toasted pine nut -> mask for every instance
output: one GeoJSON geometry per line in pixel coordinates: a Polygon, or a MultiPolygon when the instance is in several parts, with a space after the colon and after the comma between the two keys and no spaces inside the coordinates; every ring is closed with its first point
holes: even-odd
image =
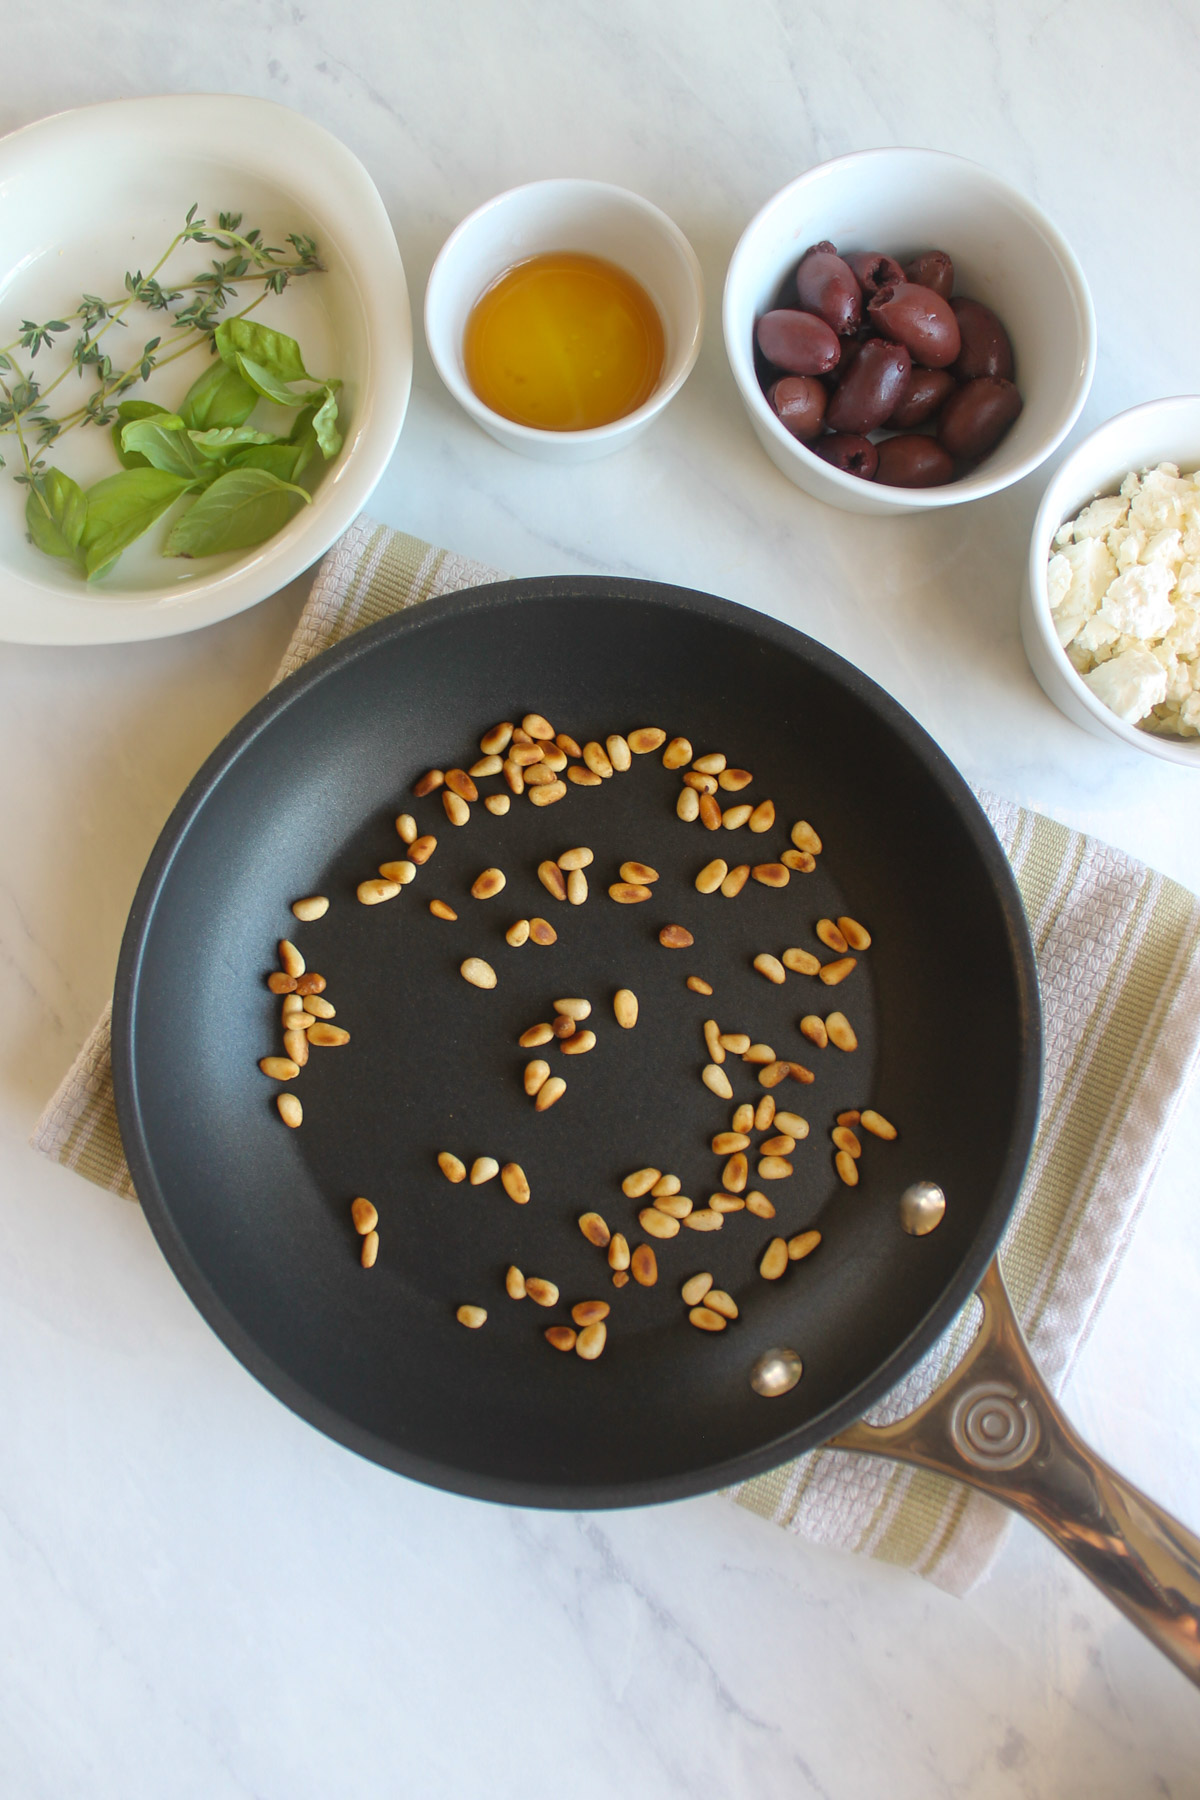
{"type": "Polygon", "coordinates": [[[849,947],[842,933],[832,920],[825,918],[820,918],[814,928],[817,936],[825,945],[839,955],[844,955],[849,947]]]}
{"type": "Polygon", "coordinates": [[[485,733],[479,742],[480,750],[486,755],[499,754],[505,750],[512,739],[513,723],[505,721],[498,724],[485,733]]]}
{"type": "Polygon", "coordinates": [[[659,933],[659,941],[662,946],[670,949],[690,947],[694,944],[693,934],[684,927],[676,923],[671,923],[662,927],[659,933]]]}
{"type": "Polygon", "coordinates": [[[825,1023],[830,1041],[840,1050],[850,1053],[858,1047],[857,1037],[845,1014],[835,1011],[827,1015],[825,1023]]]}
{"type": "Polygon", "coordinates": [[[718,1191],[711,1194],[709,1198],[709,1209],[715,1213],[722,1215],[739,1211],[744,1209],[745,1203],[744,1199],[739,1195],[723,1191],[718,1191]]]}
{"type": "Polygon", "coordinates": [[[776,1053],[772,1047],[764,1043],[757,1043],[749,1046],[742,1056],[743,1061],[752,1065],[764,1065],[776,1061],[776,1053]]]}
{"type": "Polygon", "coordinates": [[[785,1061],[777,1060],[764,1066],[760,1069],[759,1078],[760,1085],[767,1089],[772,1089],[789,1076],[791,1066],[785,1061]]]}
{"type": "Polygon", "coordinates": [[[303,1108],[299,1099],[294,1093],[284,1092],[276,1095],[276,1105],[281,1118],[287,1127],[297,1129],[303,1121],[303,1108]]]}
{"type": "Polygon", "coordinates": [[[608,891],[611,898],[619,904],[638,904],[651,898],[651,889],[637,883],[618,882],[610,885],[608,891]]]}
{"type": "Polygon", "coordinates": [[[643,727],[636,729],[628,734],[629,748],[636,754],[647,754],[659,748],[666,741],[666,732],[656,727],[643,727]]]}
{"type": "Polygon", "coordinates": [[[722,858],[715,858],[705,865],[695,878],[695,887],[701,894],[711,894],[717,890],[728,873],[728,865],[722,858]]]}
{"type": "Polygon", "coordinates": [[[793,1079],[802,1084],[811,1085],[816,1079],[815,1074],[805,1066],[791,1060],[787,1065],[788,1072],[793,1079]]]}
{"type": "Polygon", "coordinates": [[[500,1177],[502,1185],[509,1198],[521,1205],[528,1203],[530,1196],[530,1188],[528,1180],[521,1166],[513,1162],[508,1162],[500,1170],[500,1177]]]}
{"type": "Polygon", "coordinates": [[[788,1242],[788,1254],[790,1260],[802,1260],[812,1253],[822,1240],[822,1234],[816,1230],[808,1230],[795,1235],[788,1242]]]}
{"type": "Polygon", "coordinates": [[[477,1330],[485,1324],[487,1319],[487,1313],[484,1308],[471,1304],[463,1304],[458,1307],[456,1314],[457,1321],[469,1330],[477,1330]]]}
{"type": "Polygon", "coordinates": [[[536,713],[530,713],[523,718],[522,723],[523,730],[536,740],[552,741],[554,737],[554,730],[544,716],[536,713]]]}
{"type": "Polygon", "coordinates": [[[649,885],[659,879],[659,872],[647,864],[637,861],[627,861],[621,864],[619,873],[622,881],[638,884],[649,885]]]}
{"type": "Polygon", "coordinates": [[[566,1090],[566,1083],[564,1078],[553,1076],[539,1088],[535,1101],[535,1109],[540,1112],[547,1110],[558,1101],[566,1090]]]}
{"type": "Polygon", "coordinates": [[[794,972],[810,976],[818,974],[821,966],[819,959],[808,951],[798,948],[791,948],[783,950],[782,959],[784,967],[794,972]]]}
{"type": "Polygon", "coordinates": [[[694,822],[699,816],[699,797],[691,787],[683,787],[677,799],[676,806],[676,812],[678,817],[685,822],[694,822]]]}
{"type": "Polygon", "coordinates": [[[302,954],[290,940],[279,940],[278,953],[281,967],[285,974],[297,979],[306,972],[306,963],[302,954]]]}
{"type": "Polygon", "coordinates": [[[839,1112],[835,1122],[839,1125],[854,1126],[859,1124],[863,1117],[862,1113],[855,1109],[839,1112]]]}
{"type": "Polygon", "coordinates": [[[267,977],[267,986],[274,995],[287,995],[295,992],[297,985],[297,978],[281,970],[271,972],[267,977]]]}
{"type": "Polygon", "coordinates": [[[628,1284],[630,1278],[628,1270],[617,1270],[612,1273],[611,1278],[614,1288],[622,1288],[628,1284]]]}
{"type": "Polygon", "coordinates": [[[852,971],[856,966],[856,958],[847,956],[821,966],[819,973],[820,980],[827,986],[834,986],[840,984],[852,971]]]}
{"type": "Polygon", "coordinates": [[[719,775],[727,766],[727,759],[723,753],[707,753],[693,760],[693,767],[696,771],[713,776],[719,775]]]}
{"type": "Polygon", "coordinates": [[[497,976],[491,965],[481,958],[474,956],[465,959],[460,966],[460,973],[468,983],[481,989],[494,989],[497,984],[497,976]]]}
{"type": "Polygon", "coordinates": [[[320,1020],[328,1020],[336,1017],[336,1010],[330,1003],[318,995],[310,995],[305,998],[304,1004],[306,1011],[320,1020]]]}
{"type": "Polygon", "coordinates": [[[783,864],[794,872],[809,873],[814,872],[816,865],[815,858],[809,853],[792,849],[787,849],[781,853],[779,859],[783,864]]]}
{"type": "Polygon", "coordinates": [[[553,1001],[553,1008],[556,1014],[581,1022],[590,1017],[592,1010],[591,1002],[584,997],[563,997],[553,1001]]]}
{"type": "Polygon", "coordinates": [[[526,1065],[523,1076],[523,1083],[526,1094],[532,1097],[536,1096],[541,1088],[550,1077],[550,1066],[544,1060],[534,1059],[526,1065]]]}
{"type": "Polygon", "coordinates": [[[597,1040],[594,1031],[587,1029],[580,1031],[576,1031],[571,1035],[562,1039],[559,1047],[563,1054],[570,1055],[576,1055],[585,1054],[594,1048],[597,1040]]]}
{"type": "Polygon", "coordinates": [[[309,1056],[309,1045],[305,1030],[298,1027],[290,1027],[283,1032],[283,1053],[300,1067],[306,1066],[309,1056]]]}
{"type": "Polygon", "coordinates": [[[314,895],[293,902],[291,909],[295,917],[302,922],[310,922],[320,919],[328,911],[330,903],[327,897],[314,895]]]}
{"type": "MultiPolygon", "coordinates": [[[[541,759],[537,764],[524,768],[524,777],[525,787],[527,792],[535,787],[552,784],[555,779],[554,773],[541,759]]],[[[530,792],[531,801],[533,796],[530,792]]]]}
{"type": "Polygon", "coordinates": [[[766,1180],[778,1180],[787,1178],[794,1173],[794,1165],[783,1156],[768,1155],[760,1158],[757,1170],[759,1178],[766,1180]]]}
{"type": "Polygon", "coordinates": [[[559,1289],[552,1281],[536,1277],[526,1277],[526,1294],[537,1304],[544,1307],[551,1307],[557,1304],[559,1297],[559,1289]]]}
{"type": "Polygon", "coordinates": [[[723,1214],[710,1206],[706,1208],[698,1208],[693,1210],[683,1222],[689,1229],[704,1232],[719,1230],[723,1227],[723,1214]]]}
{"type": "Polygon", "coordinates": [[[758,1191],[750,1191],[746,1196],[746,1210],[759,1217],[772,1220],[776,1215],[776,1210],[773,1204],[765,1195],[758,1191]]]}
{"type": "Polygon", "coordinates": [[[838,1175],[844,1184],[848,1186],[856,1186],[859,1180],[856,1161],[846,1150],[838,1150],[835,1157],[835,1167],[838,1175]]]}
{"type": "Polygon", "coordinates": [[[606,1323],[598,1322],[588,1325],[580,1331],[575,1346],[576,1353],[582,1360],[596,1360],[601,1354],[605,1346],[607,1330],[606,1323]]]}
{"type": "Polygon", "coordinates": [[[526,919],[517,919],[508,929],[505,934],[506,942],[513,947],[520,947],[528,941],[530,934],[530,921],[526,919]]]}
{"type": "Polygon", "coordinates": [[[521,727],[513,727],[512,744],[529,746],[535,741],[530,734],[521,727]]]}
{"type": "Polygon", "coordinates": [[[439,899],[434,899],[429,902],[429,911],[434,917],[446,921],[456,921],[458,917],[457,912],[447,903],[439,899]]]}
{"type": "Polygon", "coordinates": [[[753,959],[753,967],[770,981],[776,984],[782,984],[786,979],[784,965],[779,959],[768,953],[761,953],[753,959]]]}
{"type": "MultiPolygon", "coordinates": [[[[580,1215],[578,1222],[580,1230],[588,1241],[597,1247],[603,1247],[609,1244],[611,1235],[607,1224],[599,1214],[593,1211],[589,1211],[580,1215]]],[[[622,1266],[617,1263],[611,1266],[622,1266]]]]}
{"type": "Polygon", "coordinates": [[[711,1141],[711,1148],[714,1154],[727,1156],[735,1152],[747,1149],[751,1141],[748,1135],[741,1132],[727,1131],[716,1134],[711,1141]]]}
{"type": "Polygon", "coordinates": [[[750,875],[750,865],[743,864],[732,867],[720,884],[720,891],[724,897],[736,897],[743,889],[750,875]]]}
{"type": "Polygon", "coordinates": [[[599,1300],[577,1302],[572,1308],[571,1315],[575,1324],[584,1327],[602,1322],[611,1314],[611,1307],[607,1301],[599,1300]]]}
{"type": "Polygon", "coordinates": [[[489,1156],[483,1156],[475,1159],[469,1173],[469,1180],[471,1185],[481,1185],[493,1179],[499,1173],[499,1165],[497,1160],[489,1156]]]}
{"type": "Polygon", "coordinates": [[[419,834],[419,829],[413,815],[405,813],[398,816],[395,821],[395,828],[403,843],[410,845],[415,841],[419,834]]]}
{"type": "Polygon", "coordinates": [[[478,800],[479,794],[475,782],[467,772],[460,768],[453,768],[445,772],[445,787],[459,795],[464,801],[473,802],[478,800]]]}
{"type": "Polygon", "coordinates": [[[676,1220],[685,1218],[693,1209],[693,1203],[690,1198],[678,1192],[653,1196],[653,1208],[676,1220]]]}
{"type": "Polygon", "coordinates": [[[621,1184],[623,1193],[630,1198],[640,1198],[649,1193],[654,1184],[660,1179],[662,1172],[658,1168],[645,1167],[635,1171],[626,1177],[621,1184]]]}
{"type": "Polygon", "coordinates": [[[510,1298],[517,1300],[526,1298],[526,1286],[524,1274],[516,1265],[510,1265],[506,1272],[505,1279],[506,1290],[510,1298]]]}
{"type": "Polygon", "coordinates": [[[878,1138],[889,1141],[894,1140],[898,1135],[897,1129],[884,1117],[872,1109],[865,1109],[860,1116],[863,1129],[878,1138]]]}
{"type": "Polygon", "coordinates": [[[744,1153],[740,1151],[730,1157],[722,1173],[722,1180],[726,1189],[736,1194],[741,1194],[746,1187],[748,1176],[748,1162],[744,1153]]]}
{"type": "Polygon", "coordinates": [[[794,1151],[797,1140],[788,1134],[778,1134],[762,1142],[759,1147],[760,1154],[775,1157],[787,1157],[794,1151]]]}
{"type": "Polygon", "coordinates": [[[861,1156],[861,1143],[857,1136],[851,1128],[844,1126],[835,1126],[831,1133],[831,1139],[836,1149],[845,1152],[857,1161],[861,1156]]]}
{"type": "Polygon", "coordinates": [[[543,759],[542,766],[557,774],[566,768],[568,759],[565,753],[553,745],[544,745],[542,755],[543,759]]]}
{"type": "Polygon", "coordinates": [[[662,763],[665,768],[673,770],[685,766],[692,758],[692,744],[684,737],[675,737],[667,744],[662,757],[662,763]]]}
{"type": "Polygon", "coordinates": [[[818,1015],[807,1015],[801,1019],[799,1026],[801,1033],[819,1048],[826,1048],[829,1040],[828,1033],[824,1022],[818,1015]]]}
{"type": "Polygon", "coordinates": [[[717,791],[717,782],[715,776],[696,772],[692,770],[685,773],[682,778],[684,785],[696,791],[698,795],[708,794],[713,796],[717,791]]]}
{"type": "Polygon", "coordinates": [[[651,1196],[657,1198],[674,1196],[680,1193],[682,1184],[678,1176],[668,1173],[662,1175],[650,1190],[651,1196]]]}
{"type": "Polygon", "coordinates": [[[538,879],[546,890],[558,901],[565,902],[567,893],[565,877],[556,862],[544,859],[538,866],[537,871],[538,879]]]}
{"type": "Polygon", "coordinates": [[[438,1166],[447,1179],[453,1183],[460,1183],[466,1178],[467,1172],[465,1164],[455,1155],[447,1151],[442,1151],[437,1158],[438,1166]]]}
{"type": "Polygon", "coordinates": [[[728,767],[718,774],[718,784],[720,789],[733,792],[740,791],[752,783],[753,777],[750,771],[728,767]]]}
{"type": "Polygon", "coordinates": [[[510,810],[511,800],[509,794],[495,793],[486,796],[484,800],[485,807],[492,815],[503,816],[510,810]]]}
{"type": "Polygon", "coordinates": [[[502,769],[502,773],[511,795],[519,797],[525,790],[524,774],[521,766],[509,758],[505,760],[502,769]]]}
{"type": "Polygon", "coordinates": [[[721,810],[711,795],[701,794],[699,802],[699,813],[700,821],[707,830],[716,830],[720,828],[722,819],[721,810]]]}
{"type": "Polygon", "coordinates": [[[814,829],[807,821],[801,820],[794,824],[790,834],[792,843],[796,848],[817,857],[822,851],[822,841],[814,829]]]}
{"type": "Polygon", "coordinates": [[[373,1267],[378,1257],[379,1243],[379,1235],[377,1231],[373,1230],[364,1235],[361,1241],[360,1258],[361,1266],[365,1268],[373,1267]]]}
{"type": "Polygon", "coordinates": [[[420,866],[426,863],[431,857],[437,845],[437,837],[428,833],[417,838],[409,847],[409,859],[420,866]]]}
{"type": "Polygon", "coordinates": [[[557,1039],[564,1039],[572,1036],[576,1030],[576,1024],[573,1019],[557,1014],[551,1026],[551,1035],[557,1039]]]}
{"type": "Polygon", "coordinates": [[[772,862],[753,866],[751,870],[752,878],[764,885],[776,889],[785,887],[790,882],[790,872],[782,863],[772,862]]]}
{"type": "Polygon", "coordinates": [[[744,1033],[722,1033],[719,1040],[722,1048],[732,1054],[743,1055],[751,1046],[751,1041],[748,1035],[744,1033]]]}
{"type": "Polygon", "coordinates": [[[764,1131],[770,1128],[775,1119],[776,1111],[776,1104],[773,1094],[767,1093],[762,1096],[755,1107],[753,1121],[754,1128],[760,1131],[764,1131]]]}
{"type": "Polygon", "coordinates": [[[439,769],[430,769],[417,780],[413,787],[413,793],[418,797],[423,797],[442,787],[445,779],[444,772],[439,769]]]}
{"type": "Polygon", "coordinates": [[[563,852],[557,859],[559,868],[568,873],[572,871],[585,869],[593,863],[594,855],[591,849],[585,846],[580,846],[563,852]]]}
{"type": "Polygon", "coordinates": [[[395,882],[402,886],[410,883],[416,878],[417,866],[411,860],[386,861],[379,866],[378,874],[385,880],[395,882]]]}
{"type": "Polygon", "coordinates": [[[549,946],[557,941],[557,933],[551,925],[543,918],[534,915],[529,922],[529,936],[536,945],[543,946],[549,946]]]}
{"type": "Polygon", "coordinates": [[[749,828],[752,833],[764,833],[772,828],[775,822],[776,812],[773,801],[768,798],[755,807],[749,819],[749,828]]]}
{"type": "Polygon", "coordinates": [[[710,1059],[714,1063],[723,1064],[725,1059],[725,1052],[720,1043],[720,1031],[718,1023],[715,1019],[709,1019],[703,1022],[703,1032],[710,1059]]]}
{"type": "Polygon", "coordinates": [[[378,1211],[368,1199],[357,1197],[351,1203],[351,1217],[356,1230],[361,1236],[374,1229],[378,1223],[378,1211]]]}
{"type": "Polygon", "coordinates": [[[865,951],[872,943],[871,934],[856,920],[848,916],[840,916],[836,922],[849,948],[858,952],[865,951]]]}
{"type": "Polygon", "coordinates": [[[614,771],[608,755],[598,741],[592,740],[585,744],[583,750],[583,759],[588,768],[595,774],[603,778],[611,777],[614,771]]]}
{"type": "Polygon", "coordinates": [[[391,899],[400,893],[401,889],[399,882],[382,878],[372,878],[360,883],[356,890],[358,900],[365,905],[375,905],[391,899]]]}
{"type": "Polygon", "coordinates": [[[554,1348],[562,1352],[570,1352],[575,1348],[577,1341],[577,1334],[572,1327],[561,1325],[556,1325],[545,1329],[543,1334],[547,1342],[554,1348]]]}
{"type": "Polygon", "coordinates": [[[288,1020],[290,1016],[306,1013],[306,999],[293,991],[284,995],[281,1008],[281,1016],[286,1030],[288,1027],[288,1020]]]}
{"type": "Polygon", "coordinates": [[[632,759],[631,747],[624,737],[619,734],[612,734],[606,738],[606,748],[611,764],[616,771],[625,772],[630,768],[632,759]]]}
{"type": "Polygon", "coordinates": [[[566,773],[569,780],[576,785],[591,787],[601,785],[601,777],[580,764],[573,763],[568,766],[566,773]]]}
{"type": "Polygon", "coordinates": [[[639,1221],[647,1235],[662,1239],[672,1238],[678,1234],[680,1227],[679,1220],[664,1213],[654,1206],[643,1208],[639,1213],[639,1221]]]}
{"type": "Polygon", "coordinates": [[[317,972],[309,971],[299,976],[296,981],[295,992],[306,998],[323,993],[327,985],[325,977],[317,972]]]}
{"type": "Polygon", "coordinates": [[[555,780],[548,784],[535,787],[529,790],[529,798],[535,806],[544,807],[556,803],[566,795],[566,785],[561,781],[555,780]]]}
{"type": "Polygon", "coordinates": [[[655,1285],[658,1277],[657,1261],[653,1248],[648,1244],[639,1244],[633,1249],[630,1267],[634,1280],[640,1285],[647,1287],[655,1285]]]}
{"type": "Polygon", "coordinates": [[[298,1064],[290,1057],[273,1055],[259,1059],[258,1066],[263,1074],[274,1080],[286,1081],[294,1079],[300,1072],[298,1064]]]}
{"type": "Polygon", "coordinates": [[[567,874],[567,898],[572,905],[579,906],[585,903],[588,897],[589,889],[587,878],[583,871],[579,869],[574,869],[567,874]]]}
{"type": "Polygon", "coordinates": [[[721,822],[723,827],[728,830],[736,830],[742,827],[750,820],[753,809],[748,803],[739,803],[725,809],[721,816],[721,822]]]}
{"type": "Polygon", "coordinates": [[[714,1063],[709,1063],[704,1068],[701,1078],[705,1085],[715,1094],[724,1099],[731,1099],[734,1091],[724,1070],[714,1063]]]}
{"type": "Polygon", "coordinates": [[[692,1308],[688,1313],[689,1320],[696,1328],[709,1332],[716,1332],[723,1331],[726,1327],[726,1321],[722,1316],[703,1305],[699,1305],[692,1308]]]}
{"type": "Polygon", "coordinates": [[[789,1258],[786,1240],[776,1236],[769,1244],[760,1261],[759,1271],[763,1278],[769,1280],[778,1280],[786,1270],[789,1258]]]}
{"type": "Polygon", "coordinates": [[[690,1307],[698,1304],[712,1288],[714,1279],[711,1273],[701,1272],[686,1280],[681,1286],[681,1295],[686,1305],[690,1307]]]}
{"type": "Polygon", "coordinates": [[[448,788],[443,788],[442,793],[444,811],[451,824],[461,827],[470,820],[470,808],[466,801],[459,794],[448,788]]]}
{"type": "Polygon", "coordinates": [[[523,777],[527,777],[529,770],[540,765],[543,761],[543,752],[540,746],[535,744],[513,745],[509,750],[506,761],[522,771],[523,777]]]}
{"type": "Polygon", "coordinates": [[[607,1260],[610,1267],[618,1272],[629,1269],[631,1254],[627,1240],[623,1233],[618,1232],[613,1235],[608,1245],[607,1260]]]}
{"type": "Polygon", "coordinates": [[[637,997],[629,988],[620,988],[613,997],[613,1009],[618,1025],[624,1029],[631,1029],[637,1024],[639,1009],[637,997]]]}
{"type": "Polygon", "coordinates": [[[705,1305],[711,1311],[728,1320],[736,1320],[740,1314],[737,1304],[729,1294],[722,1290],[714,1288],[709,1290],[705,1299],[705,1305]]]}
{"type": "Polygon", "coordinates": [[[472,779],[480,779],[494,776],[500,774],[503,766],[503,758],[497,754],[490,754],[482,757],[471,765],[468,773],[472,779]]]}
{"type": "Polygon", "coordinates": [[[490,899],[503,890],[506,884],[506,878],[502,870],[491,867],[482,871],[476,878],[471,887],[471,896],[478,900],[490,899]]]}
{"type": "Polygon", "coordinates": [[[686,984],[691,991],[711,997],[713,993],[713,989],[710,983],[695,975],[689,975],[686,984]]]}

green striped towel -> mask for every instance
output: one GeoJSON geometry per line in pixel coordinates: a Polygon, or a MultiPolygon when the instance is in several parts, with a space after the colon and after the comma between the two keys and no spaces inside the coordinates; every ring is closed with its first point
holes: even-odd
{"type": "MultiPolygon", "coordinates": [[[[992,796],[979,796],[1009,857],[1028,913],[1039,965],[1045,1014],[1046,1066],[1042,1116],[1030,1168],[1001,1253],[1005,1280],[1043,1373],[1056,1390],[1065,1382],[1116,1273],[1200,1044],[1200,902],[1176,884],[1095,840],[992,796]]],[[[739,1503],[814,1541],[859,1551],[914,1569],[951,1591],[964,1592],[985,1572],[1002,1539],[1008,1516],[998,1505],[934,1474],[833,1450],[818,1450],[733,1490],[739,1503]]],[[[430,597],[501,578],[497,572],[361,518],[325,558],[276,680],[359,628],[430,597]]],[[[113,1111],[108,1015],[99,1021],[36,1128],[32,1142],[49,1156],[117,1193],[135,1198],[113,1111]]],[[[870,1417],[877,1422],[899,1417],[923,1400],[970,1343],[979,1309],[974,1300],[925,1359],[870,1417]]]]}

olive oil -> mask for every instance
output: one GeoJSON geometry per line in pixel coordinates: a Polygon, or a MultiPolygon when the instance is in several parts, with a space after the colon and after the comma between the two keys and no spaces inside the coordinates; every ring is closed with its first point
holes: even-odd
{"type": "Polygon", "coordinates": [[[467,377],[478,398],[495,412],[516,423],[545,430],[579,431],[612,423],[639,408],[655,390],[664,365],[664,333],[656,306],[638,282],[617,265],[587,254],[558,252],[536,256],[512,266],[484,291],[470,313],[464,335],[464,359],[467,377]]]}

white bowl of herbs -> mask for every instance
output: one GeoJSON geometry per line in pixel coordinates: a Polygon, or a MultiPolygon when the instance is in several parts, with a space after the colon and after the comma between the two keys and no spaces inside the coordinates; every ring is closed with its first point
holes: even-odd
{"type": "Polygon", "coordinates": [[[234,96],[176,95],[106,104],[54,116],[0,139],[0,606],[0,638],[45,644],[123,641],[188,631],[232,615],[276,592],[317,560],[360,511],[393,454],[412,384],[412,339],[408,294],[395,237],[378,192],[354,155],[321,127],[274,103],[234,96]]]}

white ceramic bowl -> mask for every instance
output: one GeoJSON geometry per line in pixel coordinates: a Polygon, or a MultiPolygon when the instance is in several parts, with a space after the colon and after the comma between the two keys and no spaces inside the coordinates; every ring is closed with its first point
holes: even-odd
{"type": "Polygon", "coordinates": [[[1050,610],[1046,576],[1053,538],[1060,526],[1098,496],[1117,493],[1126,475],[1169,462],[1188,474],[1200,467],[1200,395],[1150,401],[1112,418],[1085,439],[1065,459],[1046,490],[1032,532],[1028,570],[1020,614],[1021,635],[1033,671],[1046,694],[1065,715],[1088,732],[1178,764],[1200,768],[1200,739],[1173,738],[1150,733],[1122,720],[1094,695],[1059,645],[1050,610]]]}
{"type": "MultiPolygon", "coordinates": [[[[20,320],[60,317],[86,292],[121,294],[126,269],[150,269],[195,202],[209,220],[221,210],[240,211],[279,245],[292,230],[314,235],[328,271],[296,281],[255,312],[262,321],[296,337],[314,374],[341,376],[345,445],[315,486],[313,500],[277,535],[254,549],[190,562],[160,556],[164,524],[126,551],[110,575],[92,584],[33,548],[26,538],[23,489],[0,470],[0,638],[45,644],[123,641],[181,633],[223,619],[272,595],[311,565],[359,513],[392,455],[406,410],[411,380],[412,338],[407,288],[394,234],[377,190],[355,155],[325,130],[284,106],[243,96],[175,95],[102,104],[47,118],[0,141],[0,344],[10,341],[20,320]]],[[[107,431],[89,428],[71,432],[49,456],[85,486],[118,470],[107,431]]],[[[209,360],[200,347],[131,393],[173,407],[209,360]]],[[[116,363],[160,328],[159,315],[140,311],[136,327],[108,335],[116,363]]],[[[201,272],[216,253],[209,245],[182,245],[163,273],[176,279],[201,272]]],[[[87,393],[72,374],[53,401],[87,393]]],[[[42,374],[49,358],[43,350],[34,371],[42,374]]]]}
{"type": "Polygon", "coordinates": [[[699,264],[688,240],[668,216],[645,199],[625,189],[591,180],[561,178],[536,182],[498,195],[464,219],[447,240],[433,265],[426,291],[424,321],[431,356],[445,385],[464,410],[499,443],[541,461],[565,464],[594,460],[626,445],[640,434],[679,391],[695,363],[701,343],[704,311],[703,286],[699,264]],[[653,394],[639,409],[607,425],[578,431],[549,431],[514,423],[483,404],[469,385],[462,357],[466,319],[483,291],[515,262],[556,251],[590,254],[619,265],[646,289],[658,309],[665,335],[664,371],[653,394]]]}
{"type": "Polygon", "coordinates": [[[726,351],[741,396],[761,445],[780,471],[809,494],[849,511],[877,514],[913,512],[960,504],[1006,487],[1036,468],[1066,436],[1084,404],[1093,376],[1096,351],[1095,318],[1087,285],[1077,259],[1048,217],[1018,191],[990,172],[957,156],[924,149],[883,149],[857,152],[814,167],[775,195],[748,225],[731,257],[724,291],[723,322],[726,351]],[[826,239],[843,251],[884,251],[902,262],[929,247],[945,249],[955,262],[957,292],[982,301],[1000,316],[1014,344],[1016,381],[1024,400],[1023,412],[1000,444],[968,477],[944,486],[913,490],[865,481],[825,463],[784,429],[760,389],[754,367],[753,339],[756,320],[774,304],[781,282],[811,244],[826,239]]]}

